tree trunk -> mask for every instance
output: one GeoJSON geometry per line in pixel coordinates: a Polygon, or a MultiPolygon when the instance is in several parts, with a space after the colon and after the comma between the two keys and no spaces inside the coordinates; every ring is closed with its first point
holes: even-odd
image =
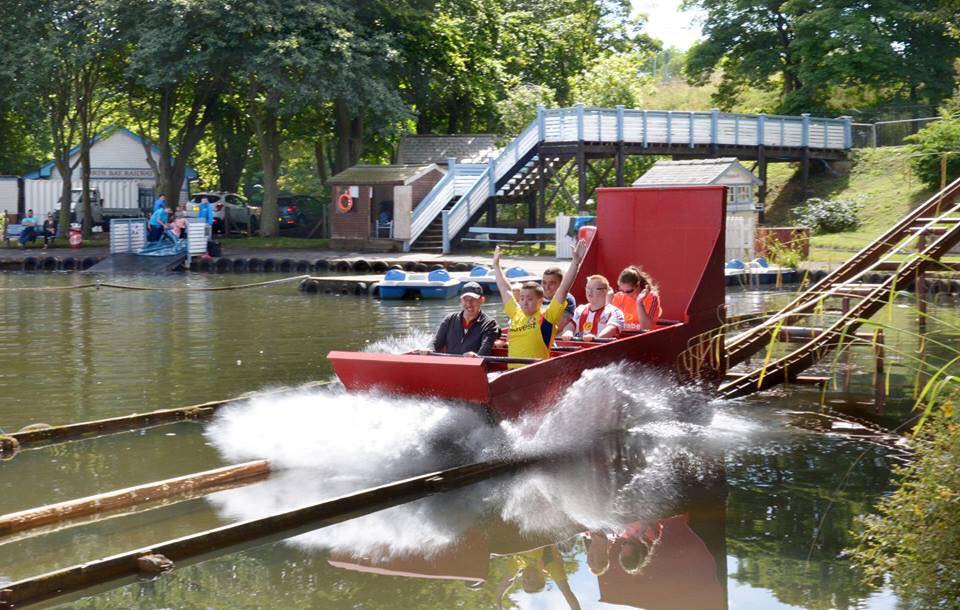
{"type": "MultiPolygon", "coordinates": [[[[82,234],[84,238],[88,239],[92,237],[92,228],[93,224],[92,209],[90,198],[90,155],[91,139],[89,135],[84,133],[81,145],[80,155],[81,165],[81,198],[83,214],[82,229],[82,234]]],[[[80,130],[85,132],[85,129],[80,130]]]]}
{"type": "Polygon", "coordinates": [[[150,145],[145,140],[143,145],[148,161],[156,176],[156,195],[164,194],[173,207],[179,206],[181,188],[185,179],[187,161],[202,138],[208,124],[213,120],[222,88],[214,85],[198,87],[192,94],[186,118],[182,120],[182,126],[174,135],[172,125],[176,119],[178,97],[175,85],[168,85],[161,88],[157,114],[158,140],[155,144],[159,150],[158,158],[154,159],[153,152],[150,145]]]}
{"type": "Polygon", "coordinates": [[[326,142],[324,136],[318,136],[314,143],[314,152],[317,169],[317,175],[322,185],[326,185],[326,184],[330,177],[326,149],[326,142]]]}
{"type": "Polygon", "coordinates": [[[72,191],[72,174],[69,162],[68,149],[65,151],[59,151],[55,163],[62,182],[60,202],[59,218],[57,228],[57,237],[66,237],[71,220],[71,211],[70,211],[72,191]]]}
{"type": "Polygon", "coordinates": [[[337,97],[334,102],[334,111],[336,143],[336,149],[334,167],[334,172],[339,173],[350,167],[351,149],[351,124],[347,102],[343,97],[337,97]]]}
{"type": "Polygon", "coordinates": [[[220,190],[230,192],[238,192],[240,180],[249,155],[250,142],[253,134],[252,129],[245,113],[239,110],[237,104],[231,103],[222,107],[212,126],[216,153],[220,190]]]}
{"type": "Polygon", "coordinates": [[[360,160],[363,150],[363,124],[362,117],[356,116],[351,119],[350,126],[350,165],[356,165],[360,160]]]}
{"type": "Polygon", "coordinates": [[[255,130],[257,137],[262,161],[263,181],[263,197],[260,221],[260,234],[264,237],[275,237],[278,233],[277,215],[278,181],[281,157],[280,152],[280,138],[277,114],[268,104],[253,112],[255,130]]]}

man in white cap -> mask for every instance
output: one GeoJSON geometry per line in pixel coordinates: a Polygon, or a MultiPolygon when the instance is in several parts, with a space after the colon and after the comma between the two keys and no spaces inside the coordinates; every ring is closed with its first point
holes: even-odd
{"type": "Polygon", "coordinates": [[[436,352],[461,355],[470,357],[490,355],[495,341],[499,338],[500,330],[496,320],[482,311],[481,307],[485,300],[482,286],[475,282],[467,282],[460,290],[461,311],[447,315],[439,326],[432,344],[432,350],[436,352]]]}

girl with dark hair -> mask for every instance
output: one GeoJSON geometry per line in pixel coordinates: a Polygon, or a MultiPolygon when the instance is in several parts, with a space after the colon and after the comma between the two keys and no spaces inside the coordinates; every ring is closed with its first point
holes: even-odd
{"type": "Polygon", "coordinates": [[[618,292],[608,294],[608,302],[623,311],[625,322],[625,328],[629,330],[636,329],[647,330],[654,329],[662,313],[658,287],[649,275],[637,266],[631,265],[623,270],[618,279],[618,292]]]}

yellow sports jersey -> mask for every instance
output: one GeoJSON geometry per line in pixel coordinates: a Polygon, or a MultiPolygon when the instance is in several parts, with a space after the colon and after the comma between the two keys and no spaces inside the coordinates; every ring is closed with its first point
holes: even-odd
{"type": "MultiPolygon", "coordinates": [[[[554,299],[542,312],[538,312],[531,316],[527,316],[520,307],[515,298],[511,296],[510,300],[504,304],[504,309],[510,320],[510,326],[508,338],[508,357],[545,359],[549,357],[549,347],[553,342],[558,329],[557,325],[563,317],[566,301],[554,299]]],[[[516,368],[520,364],[511,364],[509,368],[516,368]]]]}

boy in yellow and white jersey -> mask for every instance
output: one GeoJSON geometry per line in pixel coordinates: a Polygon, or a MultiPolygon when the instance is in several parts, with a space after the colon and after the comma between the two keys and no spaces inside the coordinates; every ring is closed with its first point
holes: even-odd
{"type": "MultiPolygon", "coordinates": [[[[556,335],[566,307],[566,296],[575,277],[586,250],[586,242],[582,239],[575,248],[570,266],[548,307],[541,312],[543,300],[543,288],[534,282],[529,282],[522,285],[519,291],[519,296],[515,297],[509,283],[504,274],[500,262],[501,256],[499,245],[494,252],[493,264],[497,285],[504,303],[504,310],[510,320],[508,340],[508,356],[512,358],[533,358],[542,359],[550,357],[550,348],[556,335]]],[[[520,364],[511,364],[509,368],[516,368],[520,364]]]]}

